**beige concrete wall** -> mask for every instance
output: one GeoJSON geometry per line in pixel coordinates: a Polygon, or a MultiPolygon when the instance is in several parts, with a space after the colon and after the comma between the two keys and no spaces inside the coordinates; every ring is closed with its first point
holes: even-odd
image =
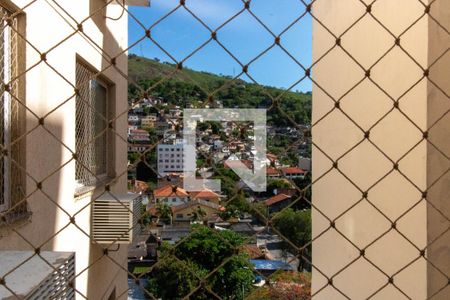
{"type": "MultiPolygon", "coordinates": [[[[116,59],[117,67],[123,74],[127,74],[127,59],[124,51],[127,47],[127,16],[126,12],[118,21],[106,20],[105,15],[116,18],[121,15],[121,8],[117,5],[109,5],[106,10],[98,11],[96,16],[83,23],[83,29],[90,41],[80,34],[73,34],[77,25],[104,4],[103,0],[57,1],[66,12],[51,1],[38,1],[25,8],[26,26],[26,61],[27,73],[19,80],[26,80],[26,104],[29,109],[27,115],[26,160],[28,205],[33,214],[30,221],[24,224],[14,224],[16,232],[7,228],[0,228],[0,249],[16,249],[31,250],[35,247],[58,251],[76,251],[76,270],[79,275],[76,281],[76,290],[90,299],[105,299],[115,286],[117,296],[126,291],[127,287],[126,271],[121,270],[120,265],[126,270],[126,247],[121,247],[118,252],[111,252],[110,256],[117,264],[106,257],[101,258],[103,253],[102,247],[92,244],[89,237],[90,229],[90,202],[92,198],[103,191],[103,187],[75,199],[75,163],[72,159],[71,151],[75,151],[75,100],[74,93],[76,56],[81,57],[97,70],[104,70],[104,75],[115,84],[115,114],[125,113],[116,119],[114,131],[126,140],[127,80],[111,67],[105,57],[120,56],[116,59]],[[38,120],[34,115],[45,117],[44,128],[38,125],[38,120]],[[47,62],[40,62],[40,55],[34,48],[47,55],[47,62]],[[70,216],[75,216],[75,225],[70,223],[70,216]],[[42,190],[37,189],[37,182],[42,182],[42,190]]],[[[116,174],[121,175],[111,186],[113,192],[126,192],[126,143],[116,137],[114,147],[115,154],[114,161],[116,174]]],[[[17,0],[13,2],[19,7],[23,7],[31,1],[17,0]]],[[[120,299],[127,298],[125,293],[120,299]]]]}
{"type": "Polygon", "coordinates": [[[432,7],[430,12],[434,20],[429,21],[429,51],[428,55],[430,78],[428,86],[428,114],[429,142],[427,156],[428,161],[427,172],[427,185],[428,189],[427,198],[430,203],[428,207],[428,258],[430,262],[428,269],[428,292],[430,296],[435,295],[434,299],[444,300],[450,298],[450,284],[442,289],[450,276],[450,231],[448,231],[450,224],[450,204],[449,200],[450,190],[450,176],[449,172],[450,164],[450,116],[448,112],[450,108],[450,14],[450,1],[437,1],[432,7]]]}
{"type": "MultiPolygon", "coordinates": [[[[446,32],[427,16],[422,17],[425,7],[421,2],[400,0],[376,1],[371,10],[373,15],[396,36],[401,34],[400,47],[394,46],[395,38],[367,14],[351,30],[347,28],[365,13],[366,7],[356,0],[315,1],[312,12],[335,36],[331,35],[316,21],[313,26],[313,60],[317,62],[335,43],[338,36],[343,48],[335,47],[311,69],[315,83],[313,90],[313,140],[316,145],[313,149],[313,196],[313,252],[313,292],[316,299],[345,299],[341,292],[352,299],[364,299],[381,289],[372,299],[425,299],[443,287],[450,273],[449,233],[426,249],[426,255],[442,272],[435,271],[419,253],[449,226],[448,221],[429,204],[421,199],[424,190],[449,167],[449,160],[422,138],[424,131],[449,108],[449,52],[430,71],[430,78],[447,90],[445,94],[423,77],[423,70],[450,46],[448,34],[450,2],[438,0],[432,7],[431,13],[444,24],[446,32]],[[370,131],[369,137],[373,144],[364,138],[364,131],[370,131]],[[400,111],[394,107],[393,100],[399,100],[400,111]],[[365,70],[369,69],[372,82],[365,76],[365,70]],[[398,230],[390,230],[394,220],[398,230]],[[336,229],[330,228],[330,221],[334,221],[336,229]],[[338,99],[340,109],[333,109],[338,99]],[[399,171],[393,169],[394,163],[398,163],[399,171]],[[333,161],[338,161],[337,168],[333,168],[333,161]],[[394,284],[387,284],[392,275],[394,284]],[[332,277],[332,285],[326,283],[332,277]],[[366,250],[361,257],[360,249],[366,250]]],[[[449,216],[449,183],[447,174],[427,192],[428,200],[449,216]]],[[[449,122],[444,120],[428,135],[450,157],[449,122]]],[[[450,299],[450,290],[447,286],[435,299],[450,299]]]]}

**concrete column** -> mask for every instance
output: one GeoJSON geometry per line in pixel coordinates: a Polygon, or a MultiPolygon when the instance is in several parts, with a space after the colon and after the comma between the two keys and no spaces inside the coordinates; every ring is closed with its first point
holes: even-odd
{"type": "Polygon", "coordinates": [[[450,170],[450,97],[450,1],[432,1],[428,9],[428,0],[378,0],[368,8],[361,2],[369,4],[373,1],[343,0],[329,0],[314,2],[312,12],[317,19],[313,26],[313,64],[312,73],[314,82],[313,93],[313,195],[313,294],[315,299],[364,299],[374,296],[370,299],[450,299],[450,231],[450,170]]]}

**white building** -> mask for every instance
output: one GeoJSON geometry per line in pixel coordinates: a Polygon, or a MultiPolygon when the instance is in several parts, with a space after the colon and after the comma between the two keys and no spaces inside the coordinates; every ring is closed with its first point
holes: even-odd
{"type": "MultiPolygon", "coordinates": [[[[46,1],[2,0],[0,4],[0,83],[10,83],[0,94],[0,102],[3,106],[0,115],[1,130],[0,143],[11,155],[1,157],[0,204],[0,276],[6,284],[0,284],[0,299],[22,298],[35,299],[30,293],[39,293],[41,299],[127,299],[127,246],[118,246],[125,241],[103,243],[96,234],[95,209],[99,199],[110,193],[122,201],[127,189],[127,177],[118,175],[127,171],[127,97],[128,85],[126,77],[127,71],[128,15],[119,2],[102,0],[46,1]],[[64,291],[65,295],[51,296],[55,291],[64,291]],[[54,267],[59,269],[57,280],[55,271],[54,267]]],[[[113,205],[117,200],[106,200],[113,205]]],[[[149,1],[132,1],[141,4],[149,1]]]]}
{"type": "Polygon", "coordinates": [[[179,172],[183,172],[184,157],[183,146],[182,141],[178,140],[173,144],[160,144],[157,146],[158,172],[160,176],[164,176],[168,173],[179,172]]]}
{"type": "Polygon", "coordinates": [[[138,115],[133,114],[129,114],[128,117],[128,123],[134,125],[139,124],[140,120],[138,115]]]}

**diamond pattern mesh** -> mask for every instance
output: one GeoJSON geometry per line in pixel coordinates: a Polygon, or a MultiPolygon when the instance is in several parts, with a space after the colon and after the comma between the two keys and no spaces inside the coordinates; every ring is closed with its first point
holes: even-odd
{"type": "Polygon", "coordinates": [[[0,75],[3,82],[7,84],[3,86],[3,90],[7,90],[7,93],[2,92],[2,100],[0,105],[1,117],[0,133],[2,141],[1,167],[0,184],[2,192],[0,203],[0,208],[9,208],[8,214],[8,218],[13,218],[18,215],[26,213],[26,208],[25,193],[23,185],[24,179],[24,143],[18,138],[23,134],[24,128],[24,109],[22,104],[18,99],[19,82],[10,80],[18,75],[18,37],[15,31],[11,30],[11,26],[17,27],[17,19],[11,16],[10,12],[2,7],[0,11],[1,23],[0,68],[0,75]]]}
{"type": "MultiPolygon", "coordinates": [[[[138,291],[150,299],[366,299],[445,299],[449,294],[450,279],[448,245],[450,218],[448,201],[442,201],[450,170],[448,142],[442,138],[449,111],[449,76],[442,76],[442,66],[449,66],[450,24],[445,0],[390,1],[386,0],[294,1],[299,11],[298,17],[282,26],[270,24],[256,13],[257,1],[236,1],[240,8],[214,22],[208,20],[187,1],[167,2],[165,13],[159,16],[143,14],[121,1],[91,1],[76,13],[65,2],[52,0],[18,1],[15,13],[1,8],[1,35],[2,117],[7,105],[11,110],[10,124],[2,123],[2,170],[9,162],[11,203],[1,213],[0,249],[10,249],[19,245],[39,257],[41,248],[78,250],[76,275],[68,279],[78,298],[95,299],[95,289],[105,285],[101,297],[125,298],[127,294],[138,291]],[[90,237],[89,220],[91,203],[108,192],[119,202],[118,193],[128,181],[128,189],[152,194],[165,183],[157,182],[157,145],[165,141],[164,130],[181,131],[181,117],[169,117],[167,103],[182,107],[240,107],[242,91],[251,88],[262,101],[248,102],[242,106],[267,108],[271,126],[280,125],[268,131],[269,152],[276,152],[276,158],[269,161],[268,176],[284,183],[276,189],[285,192],[283,205],[267,207],[269,195],[252,195],[224,163],[226,157],[216,157],[210,149],[200,147],[198,160],[212,177],[221,178],[223,189],[219,203],[225,210],[211,215],[232,221],[245,212],[259,225],[259,230],[237,235],[202,225],[212,221],[205,205],[192,209],[190,219],[199,224],[181,233],[173,245],[161,244],[157,261],[140,269],[127,267],[126,250],[116,242],[101,245],[90,237]],[[269,58],[275,50],[298,68],[299,75],[282,90],[262,85],[254,68],[269,58]],[[187,67],[192,59],[200,60],[209,47],[219,48],[235,70],[234,76],[223,76],[214,84],[206,83],[187,67]],[[137,144],[128,140],[125,130],[127,114],[139,106],[144,108],[142,114],[164,116],[168,121],[160,133],[156,121],[147,141],[137,144]],[[256,53],[237,54],[240,46],[225,40],[226,32],[240,17],[265,34],[265,40],[257,41],[256,53]],[[72,39],[79,40],[103,62],[95,70],[77,62],[74,74],[59,65],[56,56],[69,60],[60,50],[72,39]],[[173,20],[181,17],[196,21],[197,31],[190,36],[197,42],[173,50],[158,31],[173,20]],[[320,41],[310,62],[289,45],[291,30],[309,18],[320,41]],[[39,9],[49,14],[49,21],[66,28],[49,37],[45,47],[37,40],[42,36],[30,28],[23,34],[19,17],[25,15],[32,20],[39,9]],[[145,59],[127,54],[151,45],[169,60],[147,76],[152,80],[129,74],[126,65],[145,66],[145,59]],[[63,150],[56,164],[43,153],[27,154],[29,160],[41,155],[44,167],[41,171],[25,162],[24,152],[34,151],[24,141],[35,141],[37,132],[50,144],[63,150]],[[46,100],[20,92],[45,67],[56,84],[67,88],[55,89],[46,100]],[[248,258],[274,255],[272,249],[255,247],[256,240],[266,245],[281,244],[279,255],[285,263],[274,274],[250,262],[248,258]],[[127,19],[142,30],[126,47],[109,47],[111,33],[127,19]],[[25,204],[38,197],[56,212],[54,229],[27,234],[27,226],[48,221],[48,215],[25,204]],[[415,45],[429,41],[416,41],[417,32],[425,28],[440,39],[425,61],[415,45]],[[59,177],[83,186],[97,185],[95,191],[74,199],[71,188],[61,188],[62,196],[58,196],[59,177]],[[432,171],[425,179],[413,171],[423,167],[409,155],[425,148],[432,171]],[[309,157],[314,154],[312,173],[297,173],[285,166],[300,162],[291,153],[309,157]],[[314,109],[311,116],[311,101],[299,100],[295,89],[306,80],[313,83],[314,109]],[[111,102],[108,86],[100,80],[101,76],[128,83],[128,91],[114,90],[116,103],[111,102]],[[427,91],[439,100],[421,107],[413,93],[425,84],[430,87],[427,91]],[[427,267],[419,286],[427,285],[425,294],[414,289],[408,274],[423,272],[423,264],[427,267]],[[67,127],[58,132],[51,122],[61,110],[67,111],[67,127]],[[27,67],[18,67],[19,46],[27,48],[27,67]],[[5,64],[5,32],[9,33],[11,63],[5,64]],[[79,245],[74,245],[64,236],[69,229],[79,235],[79,245]],[[106,282],[108,267],[124,280],[106,282]],[[429,222],[411,229],[411,220],[425,216],[429,222]],[[11,217],[31,214],[33,218],[25,225],[11,217]],[[406,252],[381,255],[394,244],[406,252]],[[162,91],[183,89],[183,97],[177,98],[162,91]],[[416,117],[419,109],[427,110],[427,123],[416,117]],[[66,131],[74,132],[74,143],[63,137],[66,131]],[[82,248],[82,239],[88,239],[89,255],[82,248]],[[73,177],[62,177],[66,168],[74,170],[73,177]],[[215,241],[214,251],[204,252],[212,246],[203,241],[215,241]],[[129,148],[127,167],[124,162],[125,148],[129,148]],[[365,92],[374,96],[370,100],[359,96],[365,92]],[[231,88],[234,92],[232,99],[224,99],[231,88]],[[286,265],[296,265],[293,271],[285,271],[286,265]],[[336,198],[336,205],[321,199],[336,198]],[[292,219],[295,226],[286,225],[285,219],[292,219]],[[143,189],[136,177],[147,182],[143,189]],[[373,110],[370,114],[361,114],[362,109],[373,110]],[[301,101],[301,111],[296,110],[297,101],[301,101]],[[32,101],[48,105],[47,110],[32,101]],[[4,139],[9,128],[10,142],[4,139]],[[258,287],[256,278],[266,283],[258,287]],[[125,286],[125,273],[131,285],[125,286]]],[[[176,222],[172,209],[160,202],[143,207],[139,227],[156,241],[165,237],[157,224],[176,222]]],[[[248,125],[230,124],[225,125],[236,129],[227,143],[248,137],[248,125]]],[[[20,266],[2,273],[0,285],[14,297],[22,299],[8,283],[8,276],[20,266]]],[[[177,181],[171,180],[168,198],[178,196],[177,181]]],[[[202,127],[213,135],[213,123],[202,127]]],[[[7,189],[2,176],[3,205],[7,189]]]]}

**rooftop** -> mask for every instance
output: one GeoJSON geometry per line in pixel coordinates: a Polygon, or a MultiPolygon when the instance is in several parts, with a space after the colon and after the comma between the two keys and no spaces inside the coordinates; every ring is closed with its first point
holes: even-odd
{"type": "Polygon", "coordinates": [[[284,167],[286,168],[282,168],[281,171],[285,174],[305,174],[306,172],[306,171],[300,168],[296,167],[284,167]]]}
{"type": "Polygon", "coordinates": [[[168,185],[154,190],[154,196],[157,197],[187,197],[188,195],[188,193],[183,189],[177,186],[173,185],[168,185]]]}
{"type": "Polygon", "coordinates": [[[287,200],[291,198],[291,196],[284,194],[278,194],[270,198],[265,200],[266,205],[270,206],[271,205],[287,200]]]}
{"type": "Polygon", "coordinates": [[[208,189],[207,189],[200,191],[196,191],[190,192],[190,194],[194,199],[198,198],[209,199],[215,199],[220,198],[220,195],[208,189]]]}
{"type": "Polygon", "coordinates": [[[175,213],[184,209],[194,206],[202,206],[211,208],[219,211],[224,210],[224,208],[218,204],[203,200],[201,200],[195,199],[197,200],[192,200],[182,204],[174,206],[172,206],[172,210],[174,214],[175,213]]]}

